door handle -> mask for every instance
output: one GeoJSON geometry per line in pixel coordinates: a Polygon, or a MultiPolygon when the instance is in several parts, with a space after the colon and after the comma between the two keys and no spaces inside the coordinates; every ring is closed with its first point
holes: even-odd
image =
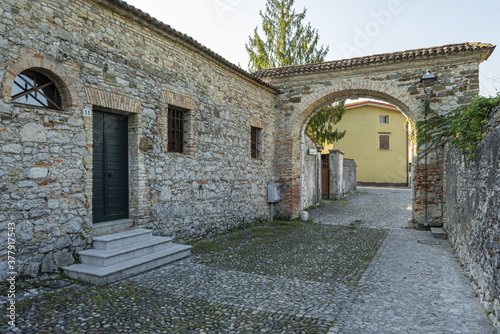
{"type": "Polygon", "coordinates": [[[109,173],[108,176],[110,177],[114,177],[114,173],[109,173]]]}

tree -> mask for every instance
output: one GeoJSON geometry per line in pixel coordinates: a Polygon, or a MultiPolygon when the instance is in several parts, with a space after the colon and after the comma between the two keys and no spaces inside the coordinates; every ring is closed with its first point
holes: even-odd
{"type": "Polygon", "coordinates": [[[329,50],[328,45],[325,49],[322,45],[318,50],[319,35],[317,30],[312,28],[309,22],[306,26],[301,22],[305,19],[306,11],[305,7],[301,13],[296,14],[293,8],[295,0],[267,0],[265,13],[259,11],[262,18],[262,29],[265,35],[265,40],[260,37],[257,26],[255,29],[253,38],[249,36],[249,43],[244,45],[250,57],[249,64],[249,68],[251,72],[267,68],[280,67],[310,63],[322,62],[329,50]]]}
{"type": "MultiPolygon", "coordinates": [[[[329,50],[329,45],[325,48],[323,44],[318,50],[319,35],[317,30],[312,28],[309,22],[306,26],[301,22],[305,19],[306,9],[297,15],[293,7],[295,0],[267,0],[265,13],[259,11],[262,18],[262,29],[265,35],[265,39],[261,39],[256,26],[253,38],[249,36],[249,43],[245,45],[250,58],[249,63],[250,71],[254,71],[269,68],[322,62],[329,50]]],[[[337,106],[331,106],[323,108],[312,118],[306,127],[306,131],[317,144],[330,144],[341,139],[345,135],[345,131],[340,131],[332,126],[340,121],[344,112],[344,101],[337,106]]]]}
{"type": "Polygon", "coordinates": [[[336,107],[332,105],[327,107],[321,108],[316,115],[313,116],[307,125],[305,131],[316,144],[332,144],[345,136],[346,131],[341,131],[333,126],[340,121],[345,112],[345,108],[344,107],[345,101],[341,101],[336,107]]]}

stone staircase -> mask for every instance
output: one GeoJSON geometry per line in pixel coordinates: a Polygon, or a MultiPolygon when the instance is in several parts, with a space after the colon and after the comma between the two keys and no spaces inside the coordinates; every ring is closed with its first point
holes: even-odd
{"type": "Polygon", "coordinates": [[[62,268],[71,278],[97,285],[103,285],[117,281],[149,270],[189,256],[191,246],[173,244],[171,238],[152,236],[152,230],[142,229],[136,229],[102,236],[94,237],[94,248],[79,252],[81,263],[62,268]]]}

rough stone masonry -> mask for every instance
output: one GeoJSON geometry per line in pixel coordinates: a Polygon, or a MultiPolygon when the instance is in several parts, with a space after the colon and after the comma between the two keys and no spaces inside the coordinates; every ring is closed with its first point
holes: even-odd
{"type": "MultiPolygon", "coordinates": [[[[154,229],[156,234],[185,238],[199,238],[257,219],[268,219],[270,207],[266,197],[266,185],[271,182],[283,182],[284,199],[277,207],[278,215],[296,217],[301,209],[300,140],[306,123],[320,107],[344,98],[361,97],[381,98],[400,107],[407,116],[417,119],[422,117],[423,96],[418,80],[427,69],[432,69],[440,78],[430,104],[442,113],[467,102],[478,93],[478,67],[495,49],[491,44],[468,43],[333,62],[288,68],[250,75],[192,39],[119,0],[58,0],[52,1],[6,0],[0,3],[0,255],[3,260],[7,252],[7,226],[15,222],[17,273],[33,276],[54,271],[76,260],[77,251],[91,246],[95,231],[93,198],[99,192],[94,185],[94,133],[92,112],[126,116],[128,156],[127,187],[128,191],[127,220],[133,224],[154,229]],[[53,82],[61,97],[61,110],[14,102],[12,96],[19,75],[27,70],[53,82]],[[180,154],[169,151],[169,107],[184,110],[184,149],[180,154]]],[[[435,212],[437,225],[442,221],[441,195],[437,199],[435,212]]],[[[421,203],[417,200],[415,208],[415,221],[421,218],[421,203]]],[[[421,184],[415,184],[416,198],[421,198],[421,184]]],[[[0,262],[0,273],[6,273],[5,260],[0,262]]]]}
{"type": "Polygon", "coordinates": [[[490,114],[485,137],[475,159],[467,162],[451,147],[447,147],[444,157],[445,161],[445,209],[447,233],[456,252],[473,287],[478,294],[489,318],[496,327],[500,327],[500,202],[500,106],[490,114]]]}
{"type": "MultiPolygon", "coordinates": [[[[266,184],[274,180],[274,119],[273,106],[276,89],[253,78],[200,45],[121,2],[113,1],[94,2],[84,1],[2,1],[0,5],[0,76],[2,80],[2,94],[0,102],[0,186],[1,192],[0,215],[0,243],[2,258],[6,255],[8,222],[16,222],[17,272],[33,276],[43,272],[52,272],[76,260],[76,252],[90,246],[93,237],[92,200],[93,136],[92,117],[82,116],[83,107],[128,115],[129,169],[129,217],[135,224],[153,228],[157,234],[173,236],[177,238],[202,237],[218,231],[228,229],[253,219],[267,219],[269,209],[266,197],[266,184]],[[62,98],[63,111],[11,102],[13,81],[25,69],[35,69],[55,82],[62,98]],[[167,150],[167,109],[170,105],[188,110],[185,153],[172,153],[167,150]],[[250,158],[250,127],[261,128],[259,159],[250,158]]],[[[7,262],[2,261],[2,274],[7,262]]]]}

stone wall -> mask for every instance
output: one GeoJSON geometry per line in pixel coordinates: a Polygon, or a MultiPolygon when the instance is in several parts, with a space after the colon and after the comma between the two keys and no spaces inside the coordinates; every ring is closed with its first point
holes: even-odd
{"type": "MultiPolygon", "coordinates": [[[[451,45],[434,48],[412,50],[387,54],[327,62],[319,64],[309,64],[276,69],[263,70],[257,73],[262,79],[271,84],[280,87],[282,91],[277,102],[276,144],[278,148],[276,159],[276,172],[280,182],[284,183],[284,200],[278,207],[280,214],[295,217],[299,214],[300,172],[300,162],[297,158],[300,134],[308,122],[321,107],[347,99],[369,98],[385,101],[398,107],[406,117],[416,121],[424,118],[424,102],[426,98],[422,88],[421,78],[429,69],[438,77],[430,103],[431,109],[443,114],[468,103],[479,93],[479,64],[490,56],[494,46],[475,43],[465,43],[460,45],[451,45]]],[[[432,213],[431,222],[434,226],[441,226],[443,217],[442,170],[439,166],[433,170],[433,184],[428,184],[427,194],[432,194],[436,200],[429,204],[432,213]]],[[[424,186],[420,182],[415,189],[414,219],[417,227],[422,227],[426,223],[424,210],[425,196],[424,186]]],[[[415,180],[422,181],[422,161],[416,171],[415,180]]],[[[428,160],[431,169],[438,161],[428,160]]]]}
{"type": "Polygon", "coordinates": [[[467,162],[463,162],[463,157],[448,148],[445,157],[445,198],[446,202],[445,213],[447,222],[445,225],[449,239],[458,256],[466,274],[471,281],[473,287],[479,295],[482,303],[491,321],[496,327],[500,328],[500,197],[500,108],[497,108],[488,125],[488,130],[475,160],[467,162]]]}
{"type": "MultiPolygon", "coordinates": [[[[1,194],[0,213],[0,258],[6,255],[8,224],[16,224],[17,272],[34,276],[42,272],[52,272],[76,259],[76,252],[89,246],[93,237],[92,208],[92,117],[82,116],[83,107],[128,115],[129,125],[129,140],[130,216],[134,224],[153,228],[156,234],[185,238],[197,238],[236,226],[254,218],[269,218],[269,208],[266,197],[266,184],[274,180],[274,100],[277,92],[271,87],[251,78],[247,74],[178,33],[171,33],[170,29],[115,1],[35,1],[22,0],[0,2],[0,77],[2,84],[0,95],[0,183],[1,194]],[[11,92],[14,79],[22,71],[31,68],[43,73],[55,82],[62,96],[63,107],[61,111],[12,103],[11,92]],[[167,109],[169,105],[189,109],[187,124],[187,146],[184,154],[167,152],[167,109]],[[250,158],[250,126],[261,129],[259,159],[250,158]]],[[[2,261],[2,274],[7,264],[2,261]]]]}
{"type": "Polygon", "coordinates": [[[307,134],[303,134],[304,144],[301,150],[301,155],[303,172],[301,173],[302,189],[302,210],[309,208],[311,206],[315,206],[321,202],[322,195],[321,194],[321,182],[322,178],[321,169],[321,154],[316,145],[307,134]],[[308,154],[310,149],[314,150],[316,153],[312,154],[308,154]]]}
{"type": "Polygon", "coordinates": [[[357,166],[354,160],[352,159],[343,159],[343,192],[345,196],[349,195],[357,190],[357,166]]]}
{"type": "Polygon", "coordinates": [[[331,149],[329,152],[329,199],[338,199],[346,196],[357,190],[357,166],[353,159],[344,159],[344,152],[337,149],[331,149]]]}

